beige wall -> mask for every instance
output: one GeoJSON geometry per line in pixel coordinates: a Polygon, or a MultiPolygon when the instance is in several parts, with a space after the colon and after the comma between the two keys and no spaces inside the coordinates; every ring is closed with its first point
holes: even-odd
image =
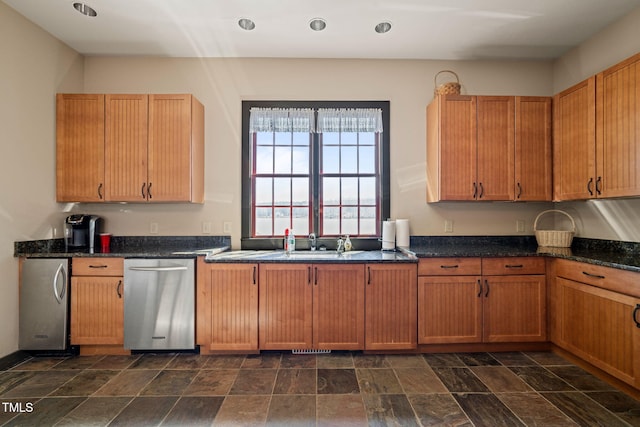
{"type": "Polygon", "coordinates": [[[18,261],[13,256],[13,241],[49,236],[51,227],[41,225],[51,216],[56,216],[60,208],[55,202],[54,182],[55,172],[55,92],[60,91],[82,91],[83,61],[78,54],[23,18],[0,1],[0,51],[2,55],[0,70],[0,194],[0,270],[2,274],[0,285],[0,357],[17,350],[18,322],[18,261]]]}

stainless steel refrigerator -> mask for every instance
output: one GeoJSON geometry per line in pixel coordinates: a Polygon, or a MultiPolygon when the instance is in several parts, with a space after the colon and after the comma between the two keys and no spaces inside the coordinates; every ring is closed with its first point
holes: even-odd
{"type": "Polygon", "coordinates": [[[28,258],[23,261],[20,283],[19,316],[19,350],[68,350],[69,308],[69,258],[28,258]]]}

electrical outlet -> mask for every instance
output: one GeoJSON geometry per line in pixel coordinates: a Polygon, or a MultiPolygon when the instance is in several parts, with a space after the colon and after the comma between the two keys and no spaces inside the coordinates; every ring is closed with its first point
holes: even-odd
{"type": "Polygon", "coordinates": [[[447,233],[452,233],[453,231],[453,221],[451,220],[445,220],[444,231],[447,233]]]}
{"type": "Polygon", "coordinates": [[[158,223],[156,222],[151,222],[149,228],[150,235],[151,234],[157,234],[158,232],[158,223]]]}
{"type": "Polygon", "coordinates": [[[223,222],[223,233],[227,234],[231,234],[232,230],[232,223],[230,222],[223,222]]]}
{"type": "Polygon", "coordinates": [[[205,234],[211,234],[211,222],[204,221],[206,222],[202,222],[202,233],[205,234]]]}
{"type": "Polygon", "coordinates": [[[524,220],[516,220],[516,232],[520,232],[521,233],[525,231],[525,224],[524,220]]]}

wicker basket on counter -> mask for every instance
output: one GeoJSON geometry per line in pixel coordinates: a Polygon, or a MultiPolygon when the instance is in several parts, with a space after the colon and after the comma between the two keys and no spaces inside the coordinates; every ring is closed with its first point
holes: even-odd
{"type": "Polygon", "coordinates": [[[574,220],[567,212],[561,210],[554,209],[541,212],[538,214],[534,222],[534,231],[538,245],[544,247],[556,247],[567,248],[571,246],[572,241],[576,228],[574,220]],[[538,221],[542,215],[553,212],[561,213],[570,219],[572,226],[572,230],[563,231],[561,230],[537,230],[538,221]]]}
{"type": "Polygon", "coordinates": [[[435,89],[434,90],[434,97],[437,97],[439,95],[456,94],[460,94],[461,84],[460,86],[458,75],[454,71],[448,70],[442,70],[437,73],[434,78],[435,89]],[[442,73],[450,73],[454,75],[456,80],[455,82],[448,82],[438,85],[437,80],[438,76],[442,73]]]}

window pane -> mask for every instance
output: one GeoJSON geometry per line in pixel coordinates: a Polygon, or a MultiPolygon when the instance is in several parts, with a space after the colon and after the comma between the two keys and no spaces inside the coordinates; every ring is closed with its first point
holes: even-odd
{"type": "Polygon", "coordinates": [[[296,236],[304,237],[309,234],[309,208],[293,208],[293,230],[296,236]]]}
{"type": "Polygon", "coordinates": [[[342,178],[342,194],[341,205],[356,205],[358,202],[358,178],[342,178]]]}
{"type": "Polygon", "coordinates": [[[289,132],[275,132],[275,144],[278,145],[291,145],[292,139],[292,134],[289,132]]]}
{"type": "Polygon", "coordinates": [[[375,133],[373,132],[362,132],[364,133],[359,133],[359,144],[362,145],[375,145],[375,133]]]}
{"type": "Polygon", "coordinates": [[[265,173],[273,173],[273,147],[269,146],[258,146],[256,150],[256,160],[255,158],[256,166],[256,173],[260,174],[265,173]]]}
{"type": "Polygon", "coordinates": [[[293,159],[292,172],[295,174],[309,174],[309,147],[293,147],[293,159]]]}
{"type": "Polygon", "coordinates": [[[309,178],[292,178],[292,205],[297,206],[303,205],[308,206],[309,204],[309,178]]]}
{"type": "Polygon", "coordinates": [[[340,134],[337,132],[325,132],[321,134],[322,142],[323,145],[339,145],[340,141],[339,138],[340,134]]]}
{"type": "Polygon", "coordinates": [[[273,133],[271,132],[259,132],[257,133],[256,134],[256,141],[257,145],[273,145],[273,133]]]}
{"type": "Polygon", "coordinates": [[[288,174],[291,173],[291,148],[287,146],[288,147],[275,146],[275,173],[284,173],[288,174]]]}
{"type": "Polygon", "coordinates": [[[340,178],[323,178],[323,203],[326,205],[338,205],[340,202],[340,178]]]}
{"type": "Polygon", "coordinates": [[[282,205],[289,206],[291,203],[291,178],[274,178],[274,204],[282,206],[282,205]]]}
{"type": "Polygon", "coordinates": [[[329,146],[323,145],[322,171],[324,173],[339,173],[339,146],[329,146]]]}
{"type": "Polygon", "coordinates": [[[360,209],[360,235],[376,235],[377,233],[376,227],[377,223],[376,214],[376,207],[364,207],[360,209]]]}
{"type": "Polygon", "coordinates": [[[275,208],[274,230],[273,235],[284,235],[285,228],[286,229],[292,228],[291,227],[290,208],[275,208]]]}
{"type": "Polygon", "coordinates": [[[357,151],[357,147],[353,146],[341,146],[341,173],[357,173],[358,165],[357,151]]]}
{"type": "Polygon", "coordinates": [[[344,145],[356,145],[358,142],[358,133],[356,132],[345,132],[341,133],[341,144],[344,145]]]}
{"type": "Polygon", "coordinates": [[[296,145],[300,145],[309,146],[310,143],[311,135],[309,132],[294,132],[293,135],[293,144],[296,145]]]}
{"type": "Polygon", "coordinates": [[[354,235],[358,234],[358,207],[342,207],[342,229],[340,234],[347,234],[354,235]]]}
{"type": "Polygon", "coordinates": [[[273,202],[272,191],[272,178],[256,178],[255,183],[256,186],[255,191],[255,202],[257,206],[272,206],[273,202]]]}
{"type": "Polygon", "coordinates": [[[359,203],[362,205],[376,205],[376,178],[372,177],[371,178],[367,177],[368,178],[360,178],[360,184],[359,203]]]}
{"type": "Polygon", "coordinates": [[[339,208],[335,207],[323,208],[323,229],[322,231],[324,235],[336,235],[340,234],[339,208]]]}
{"type": "Polygon", "coordinates": [[[258,236],[268,236],[273,234],[272,225],[272,208],[255,208],[255,234],[258,236]]]}
{"type": "Polygon", "coordinates": [[[359,173],[376,173],[375,154],[375,146],[360,146],[359,149],[359,173]]]}

